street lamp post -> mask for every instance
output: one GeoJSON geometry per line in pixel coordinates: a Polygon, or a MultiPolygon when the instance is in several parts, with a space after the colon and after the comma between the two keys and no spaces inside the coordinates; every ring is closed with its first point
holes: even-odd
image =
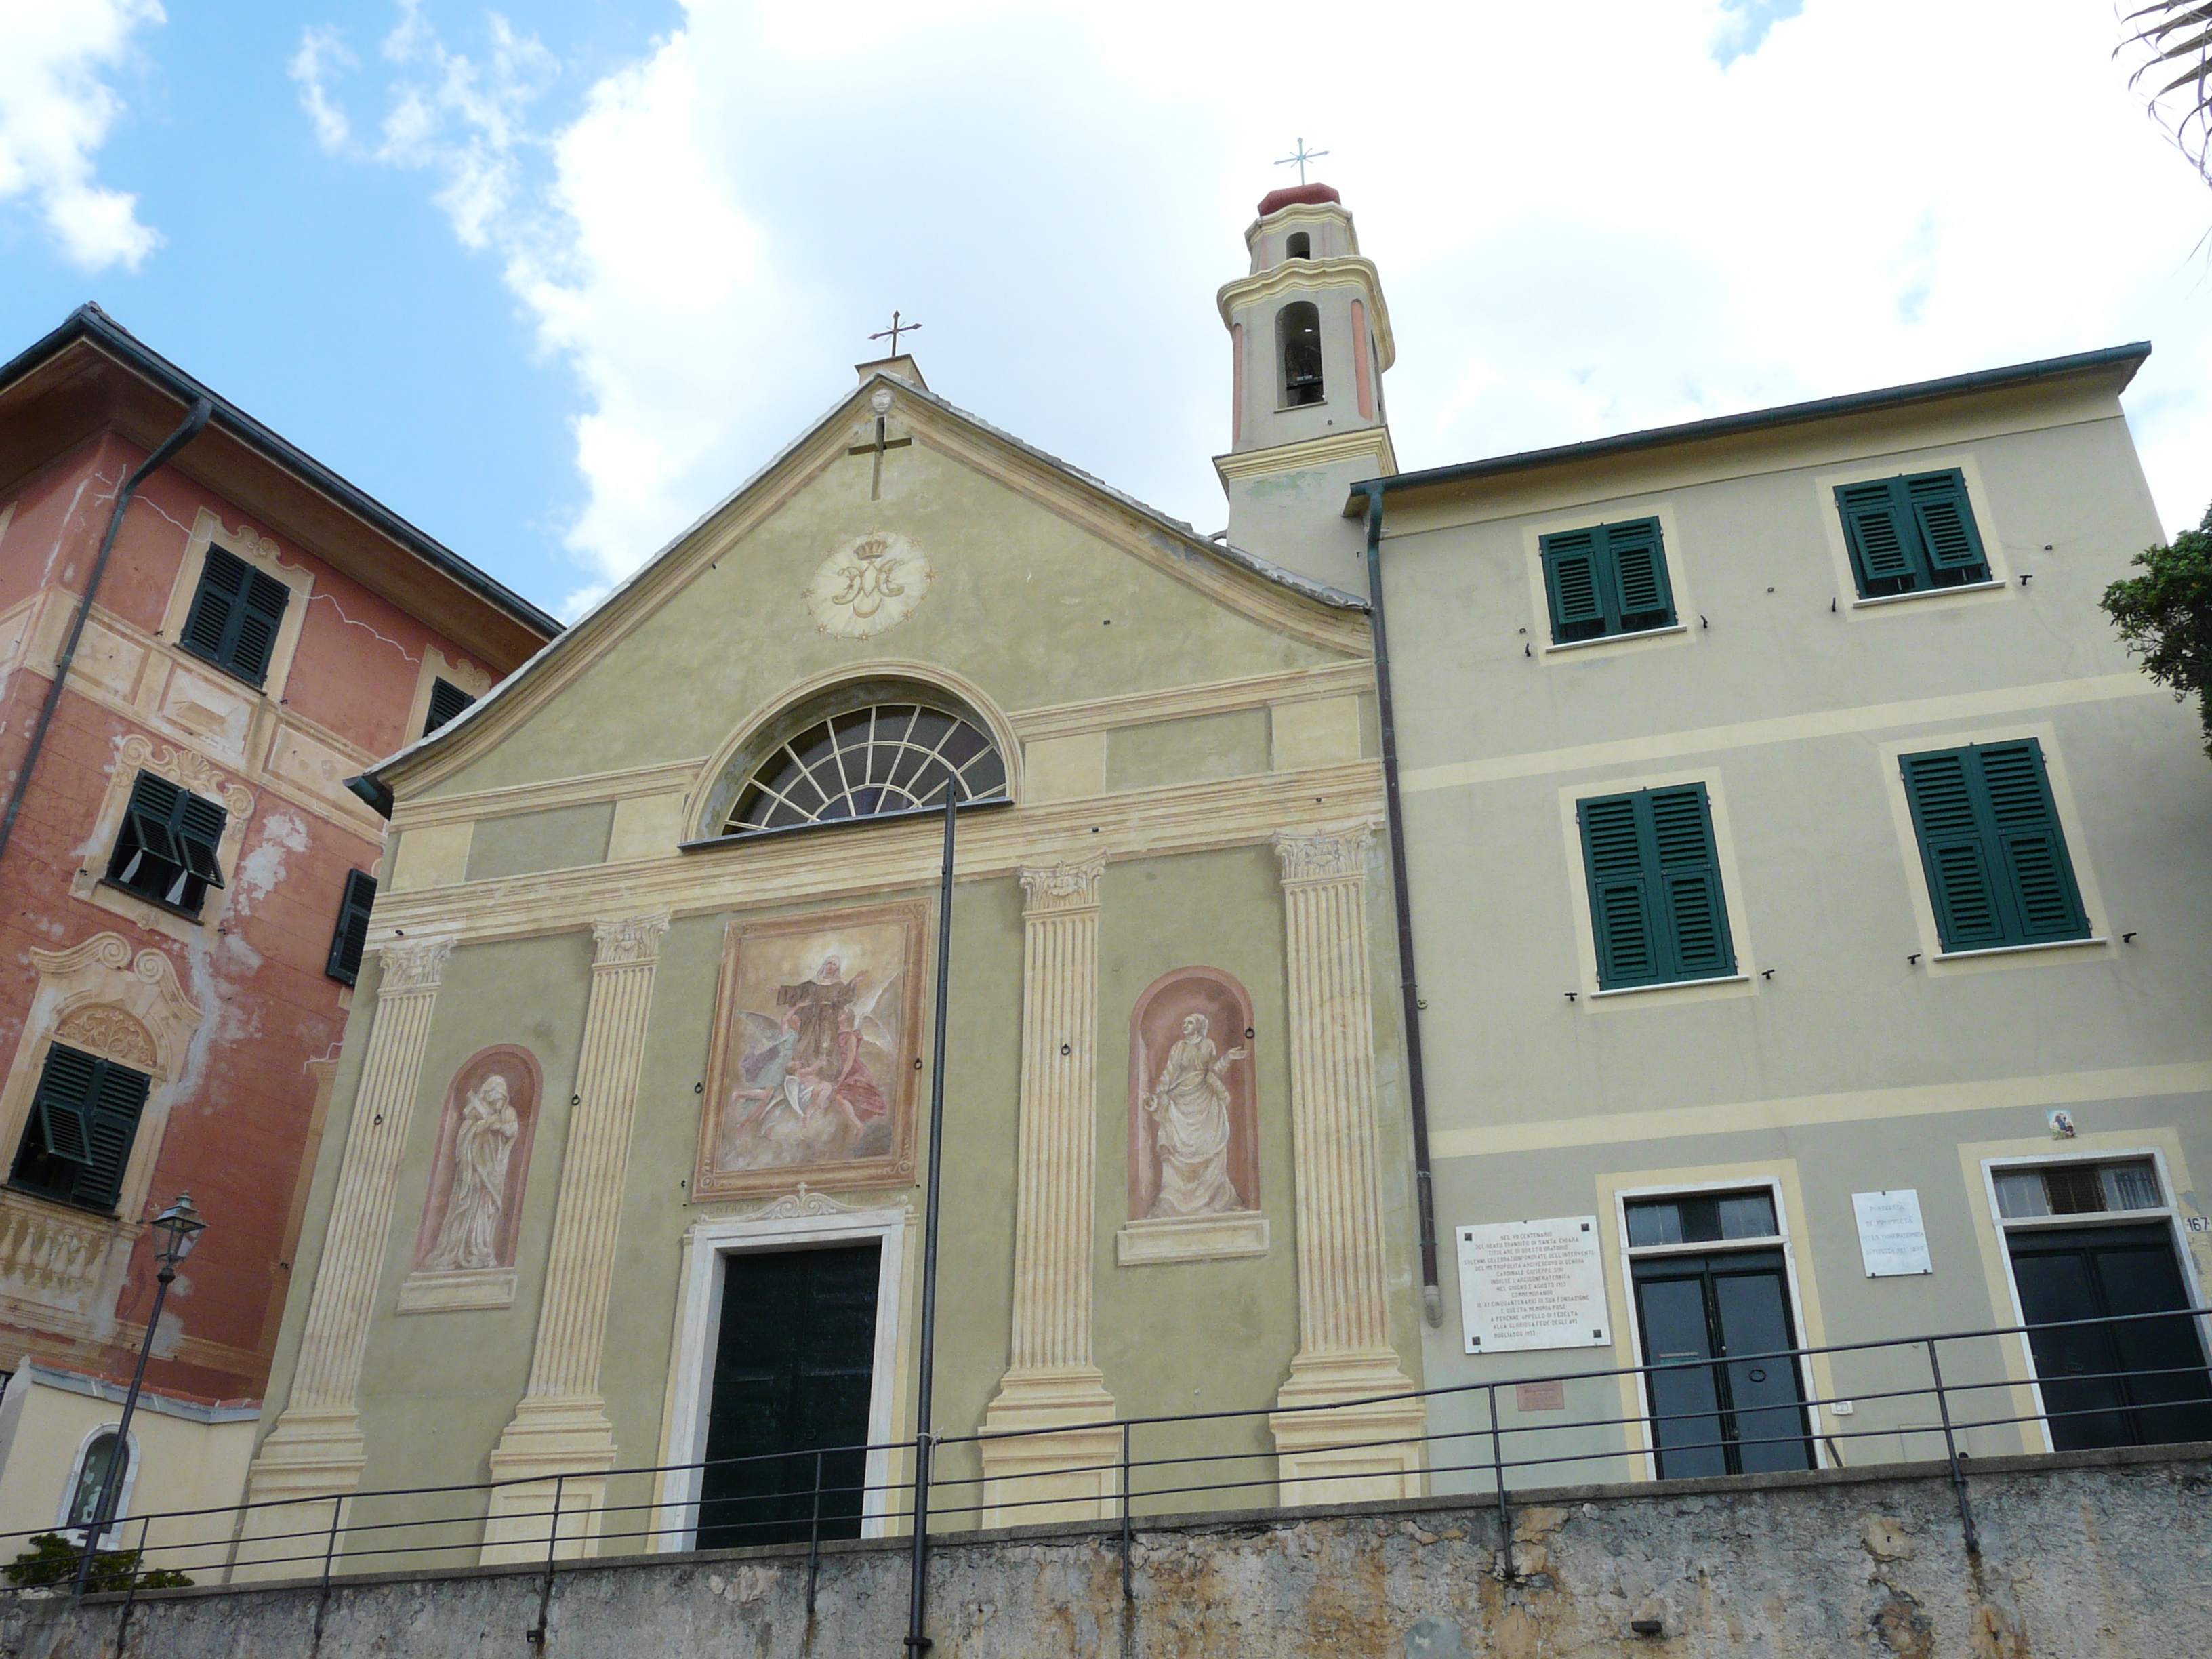
{"type": "Polygon", "coordinates": [[[161,1264],[155,1298],[145,1328],[145,1335],[108,1459],[108,1464],[75,1579],[73,1598],[83,1596],[100,1541],[113,1522],[131,1455],[129,1435],[163,1304],[179,1265],[189,1256],[206,1224],[198,1218],[187,1192],[150,1223],[160,1241],[155,1255],[161,1264]]]}

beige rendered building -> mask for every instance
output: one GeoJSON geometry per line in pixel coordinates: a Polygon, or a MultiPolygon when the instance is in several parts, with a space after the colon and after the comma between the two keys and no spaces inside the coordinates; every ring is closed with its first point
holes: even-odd
{"type": "MultiPolygon", "coordinates": [[[[1413,968],[1441,1278],[1422,1370],[1437,1388],[1651,1365],[1663,1371],[1499,1391],[1510,1456],[1577,1459],[1522,1470],[1521,1484],[1812,1467],[1942,1454],[1932,1398],[1880,1397],[1929,1382],[1925,1350],[1904,1347],[1744,1364],[1727,1356],[2201,1306],[2212,1247],[2195,1180],[2212,1158],[2212,781],[2191,714],[2134,669],[2096,602],[2136,552],[2162,538],[2118,398],[2149,347],[2136,346],[1383,479],[1352,493],[1345,514],[1374,531],[1413,918],[1413,968]],[[1574,1281],[1550,1297],[1514,1277],[1540,1257],[1574,1281]]],[[[1946,1380],[2008,1383],[1954,1399],[1976,1454],[2212,1437],[2202,1339],[2185,1317],[1943,1344],[1946,1380]]],[[[1439,1431],[1486,1425],[1480,1390],[1433,1401],[1439,1431]]],[[[1463,1441],[1431,1467],[1490,1458],[1463,1441]]],[[[1488,1469],[1437,1480],[1486,1488],[1488,1469]]]]}
{"type": "MultiPolygon", "coordinates": [[[[1402,1093],[1368,625],[1362,600],[1172,522],[950,406],[900,357],[872,365],[832,412],[495,694],[371,774],[389,792],[393,843],[347,1039],[250,1495],[323,1500],[441,1482],[507,1481],[449,1534],[468,1559],[536,1556],[557,1485],[563,1535],[610,1553],[806,1536],[812,1467],[618,1471],[866,1443],[827,1467],[829,1536],[899,1530],[912,1436],[945,788],[962,799],[951,915],[934,1420],[938,1434],[1046,1431],[942,1450],[935,1512],[952,1527],[1113,1514],[1120,1484],[1115,1417],[1244,1410],[1238,1421],[1149,1430],[1137,1455],[1204,1455],[1248,1503],[1419,1491],[1417,1401],[1316,1416],[1284,1411],[1412,1389],[1419,1373],[1413,1182],[1402,1093]]],[[[262,1534],[313,1525],[310,1504],[248,1522],[244,1571],[297,1571],[262,1534]]],[[[362,1497],[352,1523],[422,1510],[362,1497]]]]}

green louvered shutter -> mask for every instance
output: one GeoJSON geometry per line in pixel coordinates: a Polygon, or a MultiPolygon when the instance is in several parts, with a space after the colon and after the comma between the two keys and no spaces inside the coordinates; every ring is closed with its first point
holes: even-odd
{"type": "Polygon", "coordinates": [[[34,1097],[27,1139],[43,1154],[80,1167],[88,1163],[90,1156],[89,1114],[100,1062],[91,1056],[56,1044],[50,1048],[34,1097]]]}
{"type": "Polygon", "coordinates": [[[89,1115],[90,1155],[85,1174],[78,1180],[75,1201],[94,1209],[112,1210],[116,1203],[149,1085],[148,1077],[108,1062],[103,1061],[89,1115]]]}
{"type": "Polygon", "coordinates": [[[184,864],[191,873],[213,887],[225,886],[219,861],[219,847],[228,817],[223,807],[197,795],[183,793],[176,819],[177,836],[184,864]]]}
{"type": "Polygon", "coordinates": [[[1605,609],[1600,592],[1598,534],[1595,529],[1544,537],[1542,544],[1543,561],[1555,643],[1595,636],[1606,631],[1605,609]]]}
{"type": "Polygon", "coordinates": [[[472,705],[475,699],[465,690],[441,678],[434,678],[427,711],[423,735],[427,736],[449,722],[472,705]]]}
{"type": "Polygon", "coordinates": [[[180,787],[152,774],[142,771],[135,778],[111,872],[113,878],[127,885],[139,885],[143,861],[149,858],[173,866],[182,866],[183,854],[176,832],[176,823],[185,793],[180,787]]]}
{"type": "Polygon", "coordinates": [[[50,1047],[34,1095],[31,1118],[16,1166],[16,1178],[67,1202],[104,1212],[114,1209],[151,1081],[146,1075],[59,1044],[50,1047]],[[27,1171],[25,1159],[38,1160],[27,1171]]]}
{"type": "Polygon", "coordinates": [[[1835,494],[1856,568],[1861,597],[1910,587],[1916,573],[1905,503],[1894,480],[1838,487],[1835,494]]]}
{"type": "Polygon", "coordinates": [[[378,883],[374,877],[361,870],[349,872],[326,967],[326,973],[349,985],[356,983],[378,883]]]}
{"type": "Polygon", "coordinates": [[[1972,751],[1979,769],[2008,899],[2013,909],[2013,933],[2021,942],[2030,943],[2086,937],[2090,932],[2049,788],[2045,761],[2039,743],[2030,740],[1977,747],[1972,751]]]}
{"type": "Polygon", "coordinates": [[[2007,931],[1994,880],[1994,857],[1982,814],[1976,810],[1977,776],[1969,749],[1903,757],[1900,763],[1941,941],[1946,951],[1984,948],[2006,942],[2007,931]]]}
{"type": "Polygon", "coordinates": [[[1636,796],[1626,795],[1583,801],[1578,805],[1601,988],[1655,982],[1663,975],[1653,923],[1650,884],[1647,878],[1644,839],[1638,826],[1636,796]]]}
{"type": "Polygon", "coordinates": [[[209,548],[200,583],[180,637],[183,645],[257,686],[264,683],[291,592],[285,584],[252,568],[246,562],[221,548],[209,548]]]}
{"type": "Polygon", "coordinates": [[[1705,787],[1699,784],[1647,793],[1672,970],[1670,977],[1687,979],[1733,974],[1735,962],[1705,787]]]}
{"type": "Polygon", "coordinates": [[[1929,563],[1934,571],[1963,571],[1971,575],[1987,563],[1960,471],[1954,471],[1918,476],[1905,480],[1907,496],[1929,563]]]}
{"type": "Polygon", "coordinates": [[[1674,619],[1659,522],[1655,518],[1628,524],[1607,526],[1603,530],[1618,601],[1616,624],[1620,632],[1632,632],[1671,625],[1674,619]]]}

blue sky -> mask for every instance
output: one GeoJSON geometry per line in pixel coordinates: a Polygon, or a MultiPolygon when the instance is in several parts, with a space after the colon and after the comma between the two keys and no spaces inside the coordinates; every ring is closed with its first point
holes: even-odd
{"type": "Polygon", "coordinates": [[[737,483],[841,394],[894,305],[925,323],[915,352],[938,392],[1208,531],[1225,517],[1207,458],[1226,446],[1228,355],[1212,290],[1244,269],[1241,233],[1296,137],[1331,152],[1316,173],[1342,189],[1382,275],[1400,349],[1389,393],[1401,463],[1420,465],[2148,337],[2159,349],[2127,402],[2164,521],[2193,524],[2212,495],[2209,191],[2128,94],[2111,13],[2095,5],[1869,0],[1598,0],[1572,14],[1478,3],[1245,9],[1133,0],[1110,9],[936,0],[767,8],[726,0],[560,0],[490,9],[455,0],[330,0],[196,8],[145,0],[0,1],[0,357],[25,347],[85,299],[442,540],[546,606],[571,615],[737,483]]]}

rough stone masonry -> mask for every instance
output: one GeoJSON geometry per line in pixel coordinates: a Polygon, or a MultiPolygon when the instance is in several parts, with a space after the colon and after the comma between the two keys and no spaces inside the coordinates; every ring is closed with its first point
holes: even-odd
{"type": "MultiPolygon", "coordinates": [[[[932,1554],[934,1659],[1331,1656],[1331,1659],[1537,1659],[1540,1655],[1774,1656],[1776,1659],[2115,1659],[2212,1652],[2212,1444],[1973,1462],[1967,1485],[1982,1550],[1970,1557],[1945,1465],[1531,1492],[1511,1501],[1510,1560],[1494,1505],[1462,1499],[1201,1516],[1137,1529],[1125,1599],[1118,1529],[1096,1527],[951,1534],[932,1554]]],[[[803,1547],[564,1564],[552,1577],[524,1567],[338,1578],[325,1591],[317,1582],[93,1598],[73,1610],[64,1595],[21,1595],[0,1610],[0,1654],[21,1659],[537,1658],[714,1659],[899,1658],[905,1631],[908,1545],[894,1540],[826,1546],[811,1619],[803,1547]]]]}

